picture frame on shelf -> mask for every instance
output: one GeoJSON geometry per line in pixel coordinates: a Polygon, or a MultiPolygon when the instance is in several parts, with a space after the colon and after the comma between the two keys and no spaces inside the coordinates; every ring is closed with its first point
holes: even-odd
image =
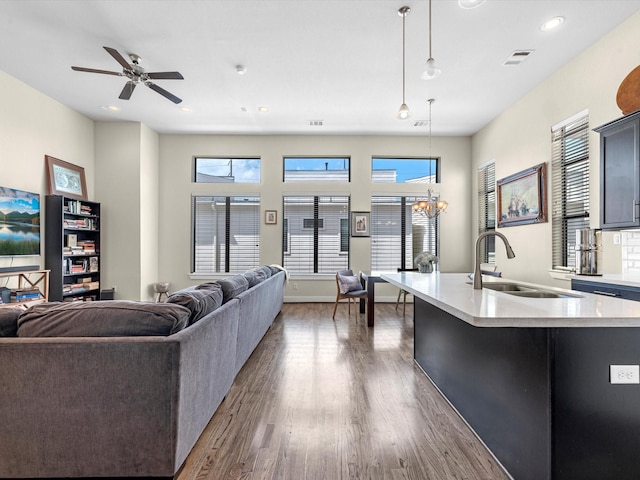
{"type": "Polygon", "coordinates": [[[277,224],[277,211],[275,210],[266,210],[265,213],[265,224],[277,224]]]}
{"type": "Polygon", "coordinates": [[[529,224],[543,223],[547,221],[546,190],[546,164],[542,163],[497,181],[497,210],[498,227],[505,227],[529,224]]]}
{"type": "Polygon", "coordinates": [[[47,170],[47,174],[49,189],[49,194],[56,195],[61,195],[81,200],[88,200],[85,173],[84,168],[45,154],[45,159],[47,170]]]}
{"type": "Polygon", "coordinates": [[[362,211],[355,211],[351,213],[351,237],[370,237],[370,212],[362,211]]]}

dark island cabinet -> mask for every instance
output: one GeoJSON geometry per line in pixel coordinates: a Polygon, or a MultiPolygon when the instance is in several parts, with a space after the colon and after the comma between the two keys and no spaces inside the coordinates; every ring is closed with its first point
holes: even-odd
{"type": "Polygon", "coordinates": [[[100,300],[100,204],[58,195],[48,195],[46,199],[45,238],[45,264],[50,273],[50,282],[49,301],[83,301],[100,300]]]}
{"type": "Polygon", "coordinates": [[[600,216],[601,228],[612,230],[640,226],[640,110],[596,128],[593,130],[600,134],[600,216]]]}

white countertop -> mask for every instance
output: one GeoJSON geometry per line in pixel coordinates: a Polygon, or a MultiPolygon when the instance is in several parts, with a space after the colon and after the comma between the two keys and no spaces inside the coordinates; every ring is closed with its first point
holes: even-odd
{"type": "Polygon", "coordinates": [[[423,274],[412,272],[380,274],[382,278],[388,282],[404,289],[421,299],[449,313],[474,326],[483,327],[640,327],[640,302],[526,283],[507,279],[483,276],[483,283],[508,282],[531,286],[545,290],[576,295],[576,297],[548,298],[526,298],[488,289],[474,290],[466,273],[439,273],[423,274]]]}

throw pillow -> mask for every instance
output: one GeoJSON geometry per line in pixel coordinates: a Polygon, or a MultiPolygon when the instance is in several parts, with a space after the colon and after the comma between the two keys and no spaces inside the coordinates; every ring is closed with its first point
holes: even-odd
{"type": "Polygon", "coordinates": [[[212,283],[207,285],[207,288],[187,290],[174,293],[169,296],[166,303],[172,303],[186,307],[190,310],[189,325],[194,323],[219,307],[222,304],[223,296],[221,285],[212,283]]]}
{"type": "Polygon", "coordinates": [[[18,325],[17,321],[20,314],[24,311],[22,308],[12,307],[2,307],[0,310],[0,337],[16,337],[18,325]]]}
{"type": "Polygon", "coordinates": [[[242,275],[234,275],[232,276],[218,280],[218,282],[222,288],[223,294],[223,303],[227,302],[241,293],[245,291],[249,288],[249,283],[246,278],[242,275]]]}
{"type": "Polygon", "coordinates": [[[245,273],[243,275],[247,280],[249,284],[249,288],[250,288],[265,280],[267,278],[265,272],[260,269],[256,269],[245,273]]]}
{"type": "Polygon", "coordinates": [[[338,275],[338,282],[341,294],[345,294],[354,291],[363,290],[360,280],[357,276],[350,276],[338,275]]]}
{"type": "Polygon", "coordinates": [[[95,301],[91,302],[52,302],[37,304],[22,313],[18,319],[18,337],[103,337],[126,336],[168,336],[181,330],[188,325],[190,311],[185,307],[176,304],[127,301],[95,301]]]}

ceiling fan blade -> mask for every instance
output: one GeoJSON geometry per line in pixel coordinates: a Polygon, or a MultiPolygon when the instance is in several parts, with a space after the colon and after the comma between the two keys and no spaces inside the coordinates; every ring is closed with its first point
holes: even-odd
{"type": "Polygon", "coordinates": [[[185,78],[178,72],[147,72],[146,74],[148,78],[153,79],[172,79],[181,80],[185,78]]]}
{"type": "Polygon", "coordinates": [[[136,84],[132,81],[128,81],[125,85],[119,97],[120,99],[125,100],[129,100],[136,86],[136,84]]]}
{"type": "Polygon", "coordinates": [[[158,93],[162,95],[171,101],[176,104],[182,103],[182,99],[181,99],[165,90],[162,88],[151,82],[145,82],[146,87],[147,86],[158,93]]]}
{"type": "Polygon", "coordinates": [[[123,76],[123,74],[119,72],[108,71],[104,70],[87,68],[81,67],[71,66],[72,70],[76,71],[93,73],[106,74],[118,76],[123,76]]]}
{"type": "Polygon", "coordinates": [[[104,46],[103,48],[121,65],[122,65],[124,69],[131,70],[132,69],[131,65],[122,57],[118,51],[112,48],[104,46]]]}

